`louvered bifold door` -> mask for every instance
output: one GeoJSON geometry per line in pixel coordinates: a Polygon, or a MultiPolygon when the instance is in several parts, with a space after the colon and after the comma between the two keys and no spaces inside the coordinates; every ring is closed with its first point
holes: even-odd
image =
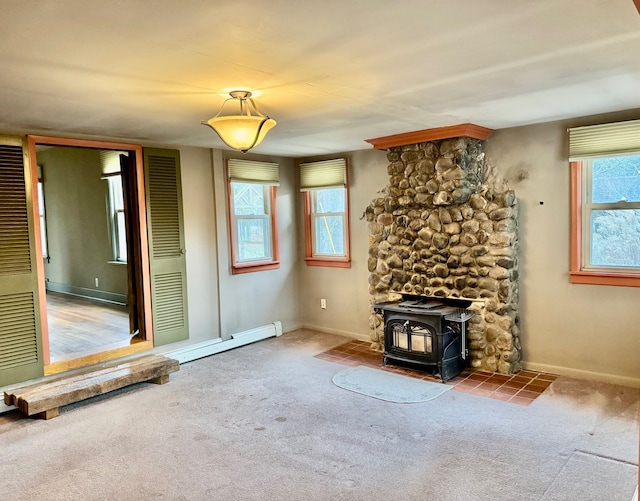
{"type": "Polygon", "coordinates": [[[0,138],[0,387],[43,376],[41,332],[39,318],[38,281],[36,264],[35,237],[31,195],[32,194],[28,163],[24,154],[22,141],[18,139],[0,138]]]}
{"type": "Polygon", "coordinates": [[[151,277],[154,344],[156,346],[188,339],[186,267],[182,207],[182,198],[179,154],[177,150],[145,149],[144,154],[150,257],[150,271],[151,277]]]}

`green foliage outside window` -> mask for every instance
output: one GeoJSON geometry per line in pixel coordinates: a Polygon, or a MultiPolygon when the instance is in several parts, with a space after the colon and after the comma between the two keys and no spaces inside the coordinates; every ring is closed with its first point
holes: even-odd
{"type": "Polygon", "coordinates": [[[633,155],[596,159],[592,160],[589,209],[590,255],[590,265],[594,267],[640,268],[640,155],[633,155]]]}
{"type": "Polygon", "coordinates": [[[231,182],[233,197],[233,213],[236,224],[237,252],[237,260],[241,262],[267,259],[271,257],[270,216],[268,209],[268,187],[261,184],[243,183],[231,182]]]}

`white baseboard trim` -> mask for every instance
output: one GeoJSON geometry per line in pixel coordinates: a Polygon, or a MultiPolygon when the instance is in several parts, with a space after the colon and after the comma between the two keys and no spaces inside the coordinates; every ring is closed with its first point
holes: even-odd
{"type": "Polygon", "coordinates": [[[302,324],[301,328],[312,330],[320,332],[339,335],[347,337],[364,341],[372,342],[368,334],[355,333],[326,327],[322,326],[318,326],[310,324],[302,324]]]}
{"type": "Polygon", "coordinates": [[[263,326],[238,333],[232,335],[231,339],[223,341],[219,338],[180,348],[163,352],[163,354],[171,358],[178,360],[181,364],[212,355],[272,337],[277,337],[282,335],[282,326],[280,320],[273,323],[263,326]]]}
{"type": "Polygon", "coordinates": [[[302,326],[304,325],[297,323],[293,324],[290,324],[286,329],[284,332],[286,333],[295,331],[304,327],[302,326]]]}
{"type": "Polygon", "coordinates": [[[637,388],[640,388],[640,379],[629,377],[589,371],[544,364],[528,362],[522,362],[525,369],[555,374],[580,379],[602,382],[637,388]]]}

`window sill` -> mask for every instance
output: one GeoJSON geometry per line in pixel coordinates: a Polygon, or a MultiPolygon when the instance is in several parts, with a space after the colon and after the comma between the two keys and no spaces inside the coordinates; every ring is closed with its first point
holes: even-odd
{"type": "Polygon", "coordinates": [[[604,285],[615,286],[640,287],[640,274],[630,273],[596,272],[594,271],[574,271],[570,273],[570,282],[576,284],[604,285]]]}
{"type": "Polygon", "coordinates": [[[306,265],[309,266],[334,267],[337,268],[350,268],[351,266],[350,259],[346,258],[325,258],[311,257],[309,258],[305,258],[306,265]]]}
{"type": "Polygon", "coordinates": [[[240,274],[270,270],[279,269],[280,265],[280,261],[269,261],[271,262],[259,263],[237,264],[232,265],[232,275],[240,274]]]}
{"type": "Polygon", "coordinates": [[[127,262],[125,261],[109,261],[106,263],[110,264],[121,265],[127,265],[127,262]]]}

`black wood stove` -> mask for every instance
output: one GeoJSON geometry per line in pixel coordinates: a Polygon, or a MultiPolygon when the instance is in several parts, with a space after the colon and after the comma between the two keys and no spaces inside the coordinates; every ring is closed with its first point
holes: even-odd
{"type": "Polygon", "coordinates": [[[475,314],[467,308],[471,305],[471,301],[453,298],[445,298],[404,294],[399,301],[379,303],[372,305],[375,311],[384,317],[384,364],[397,365],[432,373],[441,377],[444,382],[458,376],[467,365],[466,333],[469,319],[475,314]]]}

